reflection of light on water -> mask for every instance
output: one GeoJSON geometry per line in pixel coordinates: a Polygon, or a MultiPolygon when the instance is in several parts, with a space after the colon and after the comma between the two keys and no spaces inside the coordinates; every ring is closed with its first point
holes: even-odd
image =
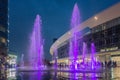
{"type": "Polygon", "coordinates": [[[96,77],[101,77],[101,74],[100,76],[101,73],[76,73],[72,72],[74,73],[68,72],[58,72],[57,76],[62,77],[66,79],[70,78],[68,79],[73,80],[89,80],[87,79],[92,80],[100,80],[96,77]]]}
{"type": "Polygon", "coordinates": [[[75,69],[77,69],[77,64],[75,64],[75,69]]]}
{"type": "Polygon", "coordinates": [[[10,79],[16,79],[16,69],[14,68],[10,69],[8,69],[7,72],[7,78],[10,79]]]}
{"type": "Polygon", "coordinates": [[[12,68],[8,69],[9,72],[14,71],[16,71],[16,68],[12,68]]]}

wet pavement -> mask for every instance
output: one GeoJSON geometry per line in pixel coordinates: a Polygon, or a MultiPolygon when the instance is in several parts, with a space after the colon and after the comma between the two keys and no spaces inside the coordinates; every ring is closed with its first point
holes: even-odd
{"type": "Polygon", "coordinates": [[[39,72],[41,71],[35,72],[37,71],[33,72],[18,72],[15,70],[8,70],[3,74],[0,76],[0,80],[120,80],[120,67],[115,67],[117,68],[109,68],[105,69],[103,73],[77,73],[61,72],[53,72],[49,71],[39,72]]]}

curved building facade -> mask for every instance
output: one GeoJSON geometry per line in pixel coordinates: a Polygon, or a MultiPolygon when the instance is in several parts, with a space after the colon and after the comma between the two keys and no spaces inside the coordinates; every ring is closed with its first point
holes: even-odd
{"type": "MultiPolygon", "coordinates": [[[[51,55],[53,55],[53,59],[56,51],[57,51],[57,62],[59,63],[68,64],[69,62],[69,41],[72,37],[72,34],[71,34],[73,30],[77,31],[78,35],[78,40],[77,38],[79,49],[78,47],[80,61],[81,57],[81,50],[82,44],[84,41],[87,45],[88,51],[88,53],[90,53],[90,45],[93,41],[95,43],[96,51],[97,52],[96,56],[102,61],[106,61],[110,60],[117,61],[119,64],[120,60],[120,8],[120,3],[117,4],[95,15],[87,20],[76,27],[67,32],[62,36],[51,46],[50,51],[51,55]]],[[[89,59],[89,56],[90,54],[87,54],[89,59]]],[[[54,63],[54,58],[52,62],[54,63]]]]}

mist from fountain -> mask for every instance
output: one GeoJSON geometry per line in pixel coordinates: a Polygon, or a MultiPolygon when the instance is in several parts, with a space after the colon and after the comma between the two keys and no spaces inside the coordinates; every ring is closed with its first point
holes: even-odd
{"type": "Polygon", "coordinates": [[[29,65],[35,68],[38,68],[42,66],[43,65],[43,61],[44,55],[43,57],[44,51],[43,45],[42,32],[41,33],[42,29],[41,26],[42,28],[42,21],[40,16],[38,15],[37,15],[35,20],[33,29],[32,33],[30,37],[30,45],[28,57],[29,57],[29,65]]]}

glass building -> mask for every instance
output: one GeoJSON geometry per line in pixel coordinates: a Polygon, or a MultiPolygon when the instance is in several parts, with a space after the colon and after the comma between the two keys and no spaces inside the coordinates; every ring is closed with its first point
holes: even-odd
{"type": "Polygon", "coordinates": [[[0,54],[7,54],[8,44],[8,0],[0,0],[0,54]]]}

